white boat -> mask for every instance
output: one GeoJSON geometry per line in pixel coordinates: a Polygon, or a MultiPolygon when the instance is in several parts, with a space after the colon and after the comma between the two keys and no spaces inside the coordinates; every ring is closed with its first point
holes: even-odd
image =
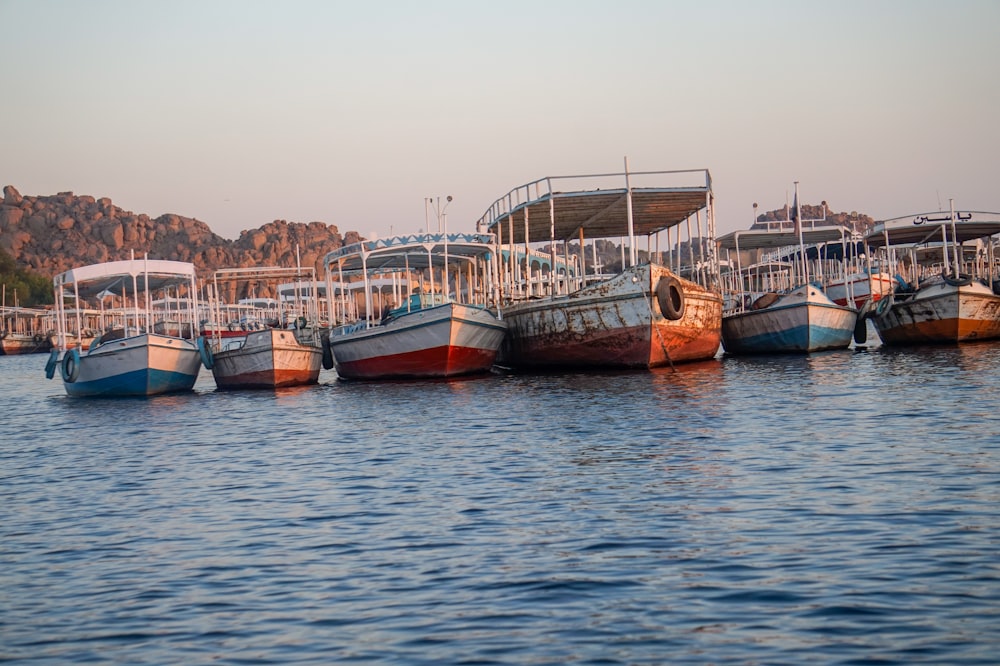
{"type": "Polygon", "coordinates": [[[516,188],[494,202],[479,221],[480,227],[496,234],[502,250],[501,297],[509,332],[498,363],[513,369],[545,369],[648,368],[713,358],[719,350],[722,300],[718,288],[718,264],[715,254],[711,180],[708,170],[630,172],[627,161],[623,173],[543,178],[516,188]],[[622,265],[611,273],[602,272],[596,251],[597,242],[621,245],[622,265]],[[661,261],[658,244],[663,231],[669,248],[674,230],[677,250],[661,261]],[[682,254],[680,228],[686,224],[688,245],[682,254]],[[640,260],[639,240],[644,238],[646,256],[640,260]],[[593,257],[586,271],[588,246],[593,257]],[[571,255],[570,243],[577,244],[571,255]]]}
{"type": "MultiPolygon", "coordinates": [[[[318,328],[315,324],[318,318],[318,302],[314,291],[310,294],[296,294],[272,313],[275,326],[264,325],[257,320],[233,329],[208,322],[203,323],[202,329],[210,334],[200,338],[199,347],[205,367],[211,370],[217,386],[224,389],[249,388],[276,388],[317,383],[323,359],[324,352],[318,328]],[[279,325],[282,320],[291,321],[287,327],[279,325]]],[[[213,276],[212,321],[219,322],[230,316],[232,309],[218,299],[219,293],[251,284],[259,288],[269,284],[275,287],[280,280],[314,280],[314,269],[265,267],[224,269],[217,270],[213,276]]],[[[332,368],[332,359],[326,364],[332,368]]]]}
{"type": "Polygon", "coordinates": [[[883,299],[867,312],[886,346],[929,343],[957,343],[1000,338],[1000,298],[997,294],[999,260],[996,256],[996,243],[1000,233],[1000,213],[955,211],[952,203],[949,211],[906,216],[879,222],[864,241],[870,250],[881,252],[888,265],[897,266],[903,281],[890,297],[883,299]]]}
{"type": "Polygon", "coordinates": [[[859,313],[854,304],[856,295],[848,291],[852,285],[846,272],[843,249],[850,234],[847,228],[835,225],[820,224],[821,220],[802,220],[796,191],[795,216],[783,224],[733,232],[718,239],[721,249],[735,252],[736,269],[728,274],[724,287],[726,307],[722,315],[722,337],[724,350],[730,354],[777,353],[802,353],[847,348],[855,335],[859,313]],[[837,303],[824,291],[827,282],[838,282],[845,289],[843,305],[837,303]],[[742,253],[757,254],[756,262],[743,269],[740,265],[742,253]],[[826,251],[832,246],[838,249],[839,254],[826,251]],[[810,252],[815,254],[815,260],[809,260],[810,252]]]}
{"type": "Polygon", "coordinates": [[[46,367],[46,376],[52,379],[58,367],[67,394],[74,396],[145,396],[191,390],[197,378],[201,362],[198,348],[194,340],[153,332],[156,314],[151,305],[154,294],[180,289],[192,295],[188,309],[170,314],[175,317],[182,317],[189,323],[195,320],[196,276],[194,266],[185,262],[145,259],[133,259],[78,267],[54,277],[57,346],[52,352],[46,367]],[[106,299],[120,300],[122,315],[121,326],[102,332],[85,351],[80,337],[73,332],[85,329],[81,313],[106,299]]]}
{"type": "MultiPolygon", "coordinates": [[[[325,259],[327,282],[346,284],[346,277],[360,276],[364,291],[363,317],[353,323],[333,328],[328,337],[338,375],[344,379],[443,378],[487,372],[493,365],[500,345],[506,333],[506,325],[488,306],[496,257],[494,238],[486,234],[456,234],[438,233],[399,237],[355,244],[329,253],[325,259]],[[387,283],[380,275],[393,275],[391,301],[402,303],[397,307],[387,306],[381,288],[372,289],[373,283],[387,283]],[[420,287],[414,288],[413,274],[418,274],[420,287]]],[[[350,312],[356,304],[344,302],[351,290],[343,289],[340,303],[331,300],[330,312],[350,312]]]]}
{"type": "Polygon", "coordinates": [[[892,293],[896,285],[894,278],[887,273],[874,270],[867,270],[851,273],[842,278],[835,279],[826,284],[824,290],[833,302],[839,305],[849,305],[859,310],[868,303],[873,304],[892,293]]]}
{"type": "Polygon", "coordinates": [[[857,311],[852,308],[835,304],[816,285],[806,284],[782,294],[772,292],[755,301],[758,306],[723,313],[722,336],[725,351],[730,354],[809,352],[847,348],[852,341],[857,321],[857,311]]]}

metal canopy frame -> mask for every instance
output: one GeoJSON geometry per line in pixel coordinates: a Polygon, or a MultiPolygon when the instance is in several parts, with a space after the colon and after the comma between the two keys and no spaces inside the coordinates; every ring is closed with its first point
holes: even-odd
{"type": "Polygon", "coordinates": [[[648,236],[682,223],[699,211],[709,207],[711,198],[711,178],[707,169],[696,170],[631,172],[574,176],[546,177],[515,188],[495,201],[477,223],[479,227],[497,234],[505,243],[548,242],[552,240],[565,242],[577,240],[580,234],[592,239],[628,236],[648,236]],[[699,185],[631,187],[630,180],[653,180],[675,180],[698,181],[699,185]],[[554,186],[566,182],[572,185],[595,180],[618,182],[611,188],[556,190],[554,186]]]}

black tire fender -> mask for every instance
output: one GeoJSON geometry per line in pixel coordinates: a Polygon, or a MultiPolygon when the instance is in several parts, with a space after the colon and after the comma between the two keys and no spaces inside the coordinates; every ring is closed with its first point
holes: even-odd
{"type": "Polygon", "coordinates": [[[66,351],[60,365],[61,375],[63,379],[66,383],[74,383],[77,379],[79,375],[80,365],[80,357],[79,350],[75,347],[66,351]]]}
{"type": "Polygon", "coordinates": [[[683,317],[686,305],[684,292],[680,280],[673,276],[668,275],[661,278],[657,284],[655,291],[658,305],[663,316],[670,320],[678,320],[683,317]]]}
{"type": "Polygon", "coordinates": [[[334,368],[334,360],[328,334],[321,336],[322,358],[322,367],[328,370],[334,368]]]}

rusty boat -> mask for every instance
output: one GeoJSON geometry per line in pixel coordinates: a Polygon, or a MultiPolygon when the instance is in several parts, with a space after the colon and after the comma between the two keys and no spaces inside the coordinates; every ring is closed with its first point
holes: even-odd
{"type": "Polygon", "coordinates": [[[712,183],[708,170],[630,172],[626,158],[624,173],[546,177],[516,188],[494,202],[479,221],[479,227],[496,235],[501,249],[499,253],[500,307],[509,330],[496,363],[512,370],[546,369],[651,368],[713,358],[720,350],[722,301],[718,279],[718,262],[715,254],[712,183]],[[606,271],[597,254],[597,242],[620,244],[621,265],[606,271]],[[663,236],[675,251],[659,252],[663,236]],[[686,227],[688,243],[680,243],[680,227],[686,227]],[[644,239],[646,248],[642,253],[638,245],[644,239]]]}
{"type": "Polygon", "coordinates": [[[936,343],[959,343],[1000,338],[1000,259],[997,255],[996,243],[1000,234],[1000,213],[955,210],[951,201],[950,210],[900,217],[879,222],[866,237],[865,242],[869,252],[879,252],[886,263],[896,268],[898,276],[896,288],[891,295],[878,301],[864,314],[871,319],[885,345],[906,345],[936,343]]]}

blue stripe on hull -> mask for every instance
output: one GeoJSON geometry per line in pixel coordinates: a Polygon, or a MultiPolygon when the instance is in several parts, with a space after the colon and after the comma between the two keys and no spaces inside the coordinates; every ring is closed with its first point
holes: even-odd
{"type": "Polygon", "coordinates": [[[68,395],[77,397],[92,396],[147,396],[165,393],[187,391],[192,389],[197,378],[197,372],[193,375],[177,372],[151,369],[149,370],[140,370],[87,382],[64,383],[68,395]]]}
{"type": "Polygon", "coordinates": [[[834,328],[804,325],[777,332],[748,337],[738,341],[722,342],[733,353],[768,353],[789,352],[794,353],[820,351],[828,349],[838,349],[847,347],[850,343],[853,332],[834,328]]]}

